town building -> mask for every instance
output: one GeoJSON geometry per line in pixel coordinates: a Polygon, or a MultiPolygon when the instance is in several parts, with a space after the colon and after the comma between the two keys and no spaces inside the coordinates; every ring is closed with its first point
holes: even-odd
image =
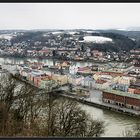
{"type": "Polygon", "coordinates": [[[116,90],[112,90],[109,89],[105,90],[104,89],[102,96],[102,100],[103,102],[115,105],[122,107],[130,108],[136,110],[138,110],[139,112],[140,108],[140,95],[134,94],[128,92],[124,92],[116,90]]]}

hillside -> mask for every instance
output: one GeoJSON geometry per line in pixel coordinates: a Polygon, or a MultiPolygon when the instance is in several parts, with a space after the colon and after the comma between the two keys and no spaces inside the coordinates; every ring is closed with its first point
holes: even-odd
{"type": "Polygon", "coordinates": [[[90,35],[95,36],[104,37],[109,39],[113,41],[109,41],[102,43],[93,42],[87,43],[84,42],[84,46],[85,45],[91,48],[91,49],[95,49],[105,51],[128,51],[136,47],[136,42],[130,38],[126,36],[120,34],[109,32],[101,32],[97,33],[93,33],[90,35]]]}
{"type": "MultiPolygon", "coordinates": [[[[78,47],[78,45],[91,48],[92,49],[90,50],[95,49],[103,51],[128,51],[136,47],[140,47],[140,36],[139,38],[140,32],[137,32],[137,35],[135,31],[130,31],[128,32],[116,30],[84,30],[80,29],[82,30],[70,30],[72,31],[66,30],[59,30],[49,31],[43,30],[45,31],[29,31],[23,32],[21,30],[19,34],[17,31],[16,35],[11,36],[13,37],[7,36],[10,38],[11,46],[12,45],[19,43],[24,43],[28,44],[24,47],[28,48],[32,49],[35,45],[35,47],[40,49],[43,47],[69,47],[78,47]]],[[[4,36],[2,35],[1,35],[2,37],[4,36]]]]}

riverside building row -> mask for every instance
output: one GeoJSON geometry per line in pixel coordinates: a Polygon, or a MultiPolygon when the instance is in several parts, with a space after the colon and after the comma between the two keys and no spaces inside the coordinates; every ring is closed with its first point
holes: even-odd
{"type": "Polygon", "coordinates": [[[137,75],[128,74],[136,68],[133,65],[129,64],[121,63],[117,64],[119,63],[111,64],[113,63],[105,64],[96,64],[91,66],[83,67],[77,67],[66,61],[61,63],[57,62],[54,66],[48,66],[42,63],[38,62],[27,62],[24,64],[17,65],[13,65],[9,64],[2,65],[2,69],[6,69],[7,70],[11,73],[15,74],[18,72],[24,79],[29,81],[35,85],[41,88],[52,89],[57,87],[61,85],[70,84],[77,87],[77,86],[82,87],[89,89],[97,89],[102,91],[102,101],[106,103],[116,105],[120,107],[124,107],[129,108],[140,111],[140,81],[138,77],[139,73],[138,71],[137,75]],[[65,74],[62,72],[65,70],[65,74]]]}

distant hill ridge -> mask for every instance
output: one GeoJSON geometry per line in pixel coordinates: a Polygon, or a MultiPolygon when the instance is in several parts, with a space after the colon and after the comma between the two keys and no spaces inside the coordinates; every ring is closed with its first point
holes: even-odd
{"type": "MultiPolygon", "coordinates": [[[[92,49],[90,50],[95,49],[103,51],[121,51],[123,50],[128,51],[134,48],[140,48],[140,31],[135,31],[117,30],[100,30],[84,29],[66,30],[41,30],[37,29],[39,30],[0,30],[0,34],[5,33],[18,32],[22,32],[23,34],[18,35],[12,38],[11,41],[13,43],[18,43],[23,41],[27,41],[27,43],[30,39],[30,45],[27,47],[30,47],[34,45],[34,42],[38,41],[42,42],[43,45],[45,45],[45,42],[49,40],[47,39],[56,39],[58,35],[62,37],[62,42],[64,38],[69,38],[67,37],[73,38],[74,41],[77,36],[79,41],[86,36],[97,36],[104,37],[112,39],[112,42],[103,43],[91,42],[90,43],[86,42],[80,43],[82,44],[86,47],[90,47],[92,49]],[[53,32],[61,32],[61,34],[50,34],[53,32]],[[47,36],[43,36],[44,33],[49,33],[49,35],[47,36]],[[71,34],[68,32],[76,32],[75,34],[71,34]]],[[[67,46],[66,44],[65,47],[67,46]]],[[[49,47],[48,45],[47,47],[49,47]]]]}

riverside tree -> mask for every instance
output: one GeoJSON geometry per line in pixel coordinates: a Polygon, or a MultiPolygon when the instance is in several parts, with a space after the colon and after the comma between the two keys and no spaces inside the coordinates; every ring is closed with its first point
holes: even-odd
{"type": "Polygon", "coordinates": [[[83,137],[99,136],[104,133],[104,124],[102,121],[94,120],[91,119],[89,114],[85,114],[87,113],[83,110],[81,108],[77,102],[63,97],[54,98],[51,94],[49,100],[47,103],[46,114],[48,114],[46,118],[45,120],[44,118],[44,135],[53,136],[66,136],[70,137],[71,136],[78,137],[76,136],[83,137]]]}
{"type": "Polygon", "coordinates": [[[40,90],[25,82],[21,82],[18,78],[13,77],[10,75],[6,75],[1,77],[0,90],[0,135],[3,136],[48,136],[81,137],[90,137],[99,136],[104,133],[104,122],[97,120],[92,120],[88,114],[83,110],[81,108],[79,104],[75,101],[70,100],[63,97],[61,97],[57,94],[51,93],[47,93],[44,91],[40,90]]]}

